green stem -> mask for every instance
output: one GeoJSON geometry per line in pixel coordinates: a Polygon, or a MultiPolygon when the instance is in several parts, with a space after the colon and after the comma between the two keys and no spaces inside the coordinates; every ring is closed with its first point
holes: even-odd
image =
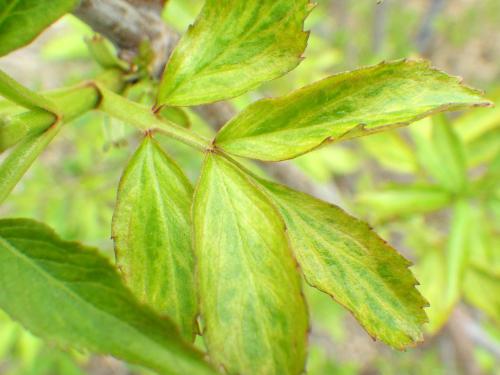
{"type": "Polygon", "coordinates": [[[102,96],[98,109],[110,115],[132,125],[145,132],[156,131],[163,133],[177,140],[203,152],[211,147],[211,141],[193,132],[163,118],[156,116],[148,107],[131,101],[120,95],[118,95],[103,87],[99,86],[102,96]]]}
{"type": "MultiPolygon", "coordinates": [[[[36,109],[25,112],[9,117],[4,118],[0,126],[0,153],[17,143],[22,139],[42,133],[57,121],[51,113],[41,109],[36,109]]],[[[51,99],[60,110],[60,120],[65,123],[96,107],[100,99],[100,94],[94,82],[89,82],[78,86],[49,93],[46,96],[51,99]]],[[[99,85],[107,87],[111,90],[119,90],[123,87],[122,74],[118,71],[107,71],[96,79],[99,85]]]]}
{"type": "Polygon", "coordinates": [[[25,87],[0,70],[0,95],[13,102],[32,110],[41,109],[53,114],[54,118],[59,115],[59,109],[56,104],[44,96],[25,87]]]}
{"type": "MultiPolygon", "coordinates": [[[[89,83],[85,85],[52,93],[50,96],[61,110],[63,120],[53,122],[53,116],[46,111],[37,109],[20,115],[24,121],[19,120],[19,116],[15,122],[10,121],[0,129],[0,144],[9,146],[18,143],[9,155],[5,158],[0,166],[0,203],[3,202],[31,165],[57,134],[62,127],[64,123],[96,107],[100,99],[100,94],[95,83],[89,83]],[[25,126],[28,120],[32,121],[31,126],[25,126]],[[6,140],[5,135],[11,137],[6,140]]],[[[100,77],[100,83],[118,91],[123,86],[121,75],[107,73],[100,77]]]]}

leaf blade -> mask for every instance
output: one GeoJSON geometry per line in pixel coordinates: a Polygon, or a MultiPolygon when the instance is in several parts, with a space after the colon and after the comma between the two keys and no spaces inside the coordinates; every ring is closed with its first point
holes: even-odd
{"type": "Polygon", "coordinates": [[[215,144],[223,150],[234,155],[269,161],[277,161],[293,158],[330,142],[340,141],[406,125],[437,112],[462,109],[473,106],[489,106],[491,103],[483,99],[479,92],[461,85],[457,79],[431,68],[427,62],[418,60],[398,60],[332,76],[279,98],[263,99],[251,105],[222,128],[216,138],[215,144]]]}
{"type": "Polygon", "coordinates": [[[21,1],[17,0],[4,0],[0,2],[0,57],[6,54],[29,43],[40,33],[53,22],[71,10],[79,2],[76,0],[25,0],[21,1]]]}
{"type": "Polygon", "coordinates": [[[422,324],[428,320],[422,308],[427,304],[415,287],[417,281],[407,267],[411,264],[379,237],[364,223],[350,216],[337,207],[307,195],[268,181],[260,180],[261,185],[266,189],[284,217],[293,250],[308,283],[331,296],[353,313],[356,318],[372,337],[379,339],[392,346],[401,349],[422,340],[422,324]]]}
{"type": "Polygon", "coordinates": [[[207,0],[195,24],[190,27],[177,46],[164,72],[157,99],[157,106],[166,105],[180,106],[207,103],[234,97],[256,87],[265,81],[279,77],[296,67],[301,60],[300,56],[305,48],[308,34],[303,31],[303,23],[310,10],[309,0],[300,0],[291,2],[286,0],[265,0],[257,2],[251,2],[240,0],[227,0],[223,1],[207,0]]]}
{"type": "Polygon", "coordinates": [[[183,343],[173,324],[157,317],[148,309],[139,305],[128,290],[122,285],[118,275],[110,263],[93,249],[59,239],[51,229],[44,225],[29,219],[1,219],[0,224],[0,305],[10,316],[19,321],[34,333],[47,339],[104,354],[111,354],[137,364],[145,366],[162,373],[182,374],[187,373],[215,374],[197,351],[188,344],[183,343]]]}
{"type": "Polygon", "coordinates": [[[201,293],[201,315],[205,325],[204,337],[212,359],[218,366],[222,366],[231,374],[298,374],[303,371],[307,325],[307,313],[300,287],[300,282],[294,261],[289,250],[283,222],[265,195],[257,189],[243,173],[232,164],[219,156],[208,154],[205,163],[195,196],[193,213],[195,233],[195,245],[198,263],[198,282],[201,293]]]}
{"type": "Polygon", "coordinates": [[[193,190],[189,182],[180,169],[164,152],[156,141],[146,136],[142,143],[128,164],[120,182],[112,227],[117,263],[125,282],[132,290],[140,301],[149,305],[158,313],[170,317],[178,326],[186,339],[192,340],[194,336],[197,307],[194,284],[194,256],[191,243],[191,229],[190,212],[193,190]]]}

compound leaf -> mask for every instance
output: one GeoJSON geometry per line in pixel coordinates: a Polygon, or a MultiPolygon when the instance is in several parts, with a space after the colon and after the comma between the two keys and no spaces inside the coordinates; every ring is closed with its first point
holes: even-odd
{"type": "Polygon", "coordinates": [[[301,291],[301,285],[295,262],[288,245],[284,224],[276,209],[267,198],[244,173],[223,157],[208,152],[194,199],[194,226],[200,294],[201,315],[204,326],[204,336],[210,356],[215,364],[226,369],[229,374],[300,374],[304,369],[307,322],[307,311],[301,291]]]}
{"type": "Polygon", "coordinates": [[[40,33],[53,22],[66,13],[70,12],[78,2],[77,0],[0,0],[0,57],[31,42],[40,33]]]}
{"type": "Polygon", "coordinates": [[[371,336],[397,348],[404,348],[423,339],[422,326],[427,320],[423,307],[428,304],[414,286],[418,283],[408,268],[410,263],[370,229],[368,225],[347,214],[339,208],[310,196],[270,182],[261,180],[263,185],[277,204],[285,220],[292,248],[308,283],[333,297],[337,301],[350,310],[371,336]]]}
{"type": "Polygon", "coordinates": [[[195,24],[190,27],[177,46],[164,72],[157,99],[157,106],[166,105],[184,106],[212,102],[237,96],[258,86],[263,82],[279,77],[296,67],[301,60],[301,55],[305,48],[308,34],[303,31],[303,23],[311,8],[308,0],[264,0],[258,1],[236,0],[207,0],[195,24]]]}
{"type": "Polygon", "coordinates": [[[194,283],[194,256],[191,244],[191,233],[190,212],[193,190],[189,182],[180,169],[163,151],[158,143],[149,137],[145,137],[142,144],[132,158],[125,170],[119,186],[117,203],[113,219],[113,234],[117,263],[125,282],[139,299],[153,308],[157,313],[166,315],[178,324],[185,338],[192,340],[195,332],[194,327],[197,310],[194,283]]]}
{"type": "Polygon", "coordinates": [[[398,60],[333,76],[305,87],[283,97],[261,100],[251,105],[230,122],[221,130],[216,139],[216,145],[225,151],[234,155],[269,161],[276,161],[293,158],[330,142],[348,139],[403,126],[434,113],[449,110],[457,110],[472,106],[486,106],[491,104],[476,91],[460,84],[458,80],[430,67],[426,61],[398,60]]]}
{"type": "Polygon", "coordinates": [[[168,319],[160,319],[147,308],[140,305],[120,281],[120,277],[108,261],[91,248],[84,247],[76,243],[60,240],[48,226],[27,219],[1,219],[0,225],[0,307],[34,333],[46,339],[104,354],[110,354],[136,364],[145,366],[164,374],[216,374],[197,350],[182,341],[174,325],[168,319]]]}

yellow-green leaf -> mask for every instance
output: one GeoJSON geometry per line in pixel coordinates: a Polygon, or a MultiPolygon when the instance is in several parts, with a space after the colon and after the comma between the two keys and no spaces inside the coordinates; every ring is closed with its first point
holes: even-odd
{"type": "Polygon", "coordinates": [[[194,327],[197,311],[194,283],[194,256],[191,243],[191,234],[190,211],[193,191],[189,182],[177,165],[165,154],[158,143],[149,137],[145,137],[142,144],[132,158],[125,170],[119,186],[117,203],[113,219],[113,234],[117,263],[125,282],[139,299],[153,308],[158,313],[170,317],[179,327],[185,338],[192,340],[195,332],[194,327]]]}
{"type": "Polygon", "coordinates": [[[263,160],[275,161],[293,158],[330,142],[348,139],[403,126],[429,115],[442,111],[463,109],[472,106],[486,106],[491,104],[477,91],[462,85],[458,80],[430,67],[426,61],[399,60],[336,75],[312,84],[282,97],[261,100],[251,105],[230,122],[221,130],[216,139],[216,145],[227,152],[235,155],[263,160]]]}
{"type": "Polygon", "coordinates": [[[31,42],[35,37],[53,22],[66,13],[71,11],[78,2],[77,0],[0,0],[0,57],[31,42]]]}
{"type": "Polygon", "coordinates": [[[472,304],[483,311],[500,324],[500,269],[491,269],[474,265],[467,271],[464,282],[464,290],[465,298],[472,304]]]}
{"type": "Polygon", "coordinates": [[[415,287],[417,282],[409,268],[410,263],[370,229],[368,225],[349,215],[337,207],[307,195],[277,184],[262,180],[261,182],[277,205],[285,220],[293,251],[308,283],[333,297],[337,301],[347,308],[363,326],[370,335],[396,348],[404,348],[422,340],[422,326],[427,320],[423,307],[428,304],[415,287]]]}
{"type": "Polygon", "coordinates": [[[184,106],[212,102],[237,96],[258,86],[263,82],[279,77],[296,67],[301,62],[301,55],[305,48],[308,34],[303,31],[303,23],[311,8],[308,0],[261,0],[257,1],[237,0],[207,0],[195,24],[190,27],[177,46],[164,72],[157,99],[157,106],[168,105],[184,106]]]}
{"type": "Polygon", "coordinates": [[[216,366],[225,368],[229,374],[270,375],[300,374],[304,370],[307,323],[307,312],[301,289],[299,274],[288,244],[283,221],[270,201],[242,171],[221,156],[208,152],[194,199],[194,226],[201,313],[204,329],[203,335],[211,358],[216,366]]]}
{"type": "Polygon", "coordinates": [[[197,374],[214,375],[215,371],[203,360],[202,354],[181,339],[174,325],[167,319],[158,317],[149,309],[139,304],[128,289],[124,287],[118,274],[108,261],[91,248],[84,247],[76,243],[61,240],[45,225],[26,219],[1,219],[0,226],[0,307],[34,333],[47,340],[102,354],[109,354],[133,363],[145,366],[164,374],[197,374]]]}
{"type": "Polygon", "coordinates": [[[378,220],[382,220],[402,216],[407,216],[435,211],[447,206],[452,200],[452,195],[448,192],[438,187],[430,185],[416,184],[412,185],[399,185],[391,186],[379,191],[369,191],[361,193],[358,198],[361,207],[371,217],[378,220]]]}

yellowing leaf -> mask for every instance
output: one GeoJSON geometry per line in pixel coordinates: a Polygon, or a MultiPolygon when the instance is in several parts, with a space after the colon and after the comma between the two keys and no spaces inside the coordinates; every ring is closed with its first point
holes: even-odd
{"type": "Polygon", "coordinates": [[[402,126],[437,112],[462,109],[472,106],[486,106],[491,104],[476,91],[460,84],[457,79],[432,68],[424,61],[399,60],[336,75],[310,85],[282,97],[261,100],[251,105],[225,126],[216,137],[216,146],[234,155],[263,160],[275,161],[293,158],[327,143],[366,135],[402,126]]]}
{"type": "Polygon", "coordinates": [[[78,2],[77,0],[0,0],[0,57],[31,42],[35,37],[53,22],[66,13],[71,11],[78,2]]]}
{"type": "Polygon", "coordinates": [[[306,306],[302,295],[299,275],[289,247],[284,224],[275,208],[266,197],[243,172],[221,156],[208,152],[194,199],[194,227],[200,294],[201,314],[204,326],[203,334],[212,360],[216,365],[225,368],[229,374],[268,375],[300,374],[304,370],[307,323],[306,306]]]}
{"type": "Polygon", "coordinates": [[[119,186],[117,203],[113,219],[113,235],[117,262],[126,283],[140,300],[154,308],[157,313],[167,315],[179,326],[184,337],[191,340],[194,336],[194,326],[197,310],[194,283],[194,256],[191,244],[191,234],[190,211],[193,192],[189,182],[182,172],[153,139],[146,137],[126,168],[119,186]]]}
{"type": "Polygon", "coordinates": [[[347,214],[337,207],[286,187],[262,180],[263,185],[277,204],[285,220],[293,251],[308,283],[333,297],[337,301],[350,310],[371,336],[397,348],[404,348],[422,340],[422,326],[427,320],[423,307],[428,304],[414,286],[418,283],[408,268],[410,263],[370,229],[368,225],[347,214]]]}
{"type": "Polygon", "coordinates": [[[170,320],[159,318],[137,302],[128,289],[124,287],[114,268],[93,249],[59,239],[49,228],[32,220],[20,219],[1,219],[0,226],[0,307],[34,333],[46,339],[103,354],[110,354],[130,362],[148,367],[162,374],[197,374],[214,375],[215,371],[203,360],[202,354],[188,344],[183,342],[170,320]]]}
{"type": "Polygon", "coordinates": [[[311,7],[308,0],[261,0],[257,1],[237,0],[207,0],[195,24],[190,27],[177,46],[166,67],[158,93],[157,106],[166,105],[184,106],[212,102],[237,96],[258,86],[263,82],[279,77],[296,67],[301,60],[301,55],[305,48],[308,34],[303,31],[303,23],[311,7]]]}

